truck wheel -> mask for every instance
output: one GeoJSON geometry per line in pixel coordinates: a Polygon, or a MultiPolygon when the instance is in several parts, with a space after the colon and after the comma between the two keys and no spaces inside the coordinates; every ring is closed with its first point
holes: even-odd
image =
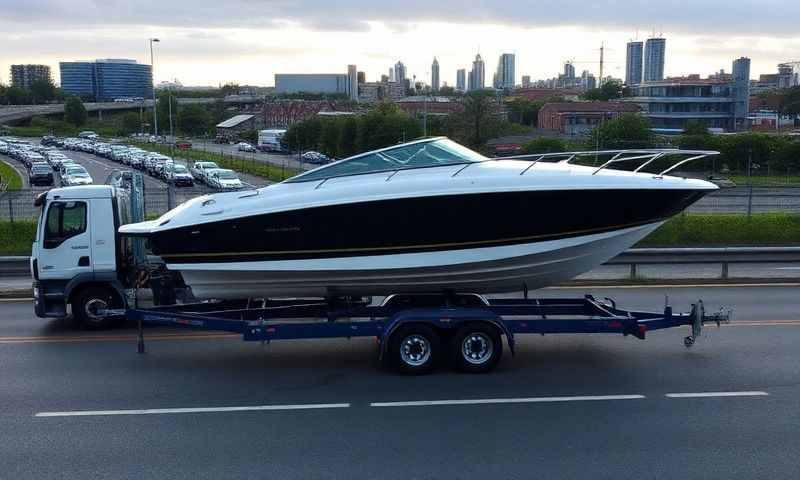
{"type": "Polygon", "coordinates": [[[416,375],[430,373],[435,367],[438,362],[440,343],[439,337],[433,328],[423,324],[409,324],[401,327],[391,335],[387,346],[386,357],[387,365],[391,368],[402,373],[416,375]]]}
{"type": "Polygon", "coordinates": [[[461,371],[469,373],[483,373],[491,371],[501,359],[503,347],[501,336],[497,328],[491,324],[474,322],[466,324],[458,329],[451,342],[451,355],[454,366],[461,371]]]}
{"type": "Polygon", "coordinates": [[[118,321],[120,317],[102,316],[97,313],[98,311],[111,308],[120,308],[122,306],[117,294],[111,289],[102,287],[89,287],[78,293],[72,302],[72,307],[73,321],[79,328],[96,330],[112,328],[118,321]]]}

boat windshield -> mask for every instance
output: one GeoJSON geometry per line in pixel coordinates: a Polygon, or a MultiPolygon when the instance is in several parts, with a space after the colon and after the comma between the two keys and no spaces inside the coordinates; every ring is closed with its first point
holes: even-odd
{"type": "Polygon", "coordinates": [[[427,167],[469,163],[483,161],[487,158],[446,138],[440,138],[427,141],[416,142],[402,145],[360,155],[337,162],[291,178],[286,182],[293,182],[316,181],[336,177],[427,167]]]}

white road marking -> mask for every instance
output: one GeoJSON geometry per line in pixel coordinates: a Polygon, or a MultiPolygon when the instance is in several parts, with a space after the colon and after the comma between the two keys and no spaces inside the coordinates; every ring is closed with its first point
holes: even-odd
{"type": "Polygon", "coordinates": [[[202,413],[238,412],[247,411],[276,411],[299,410],[350,408],[350,403],[332,403],[330,404],[307,404],[285,405],[261,405],[255,406],[221,407],[181,408],[147,409],[119,410],[75,411],[53,412],[40,412],[35,414],[35,417],[65,417],[88,416],[136,415],[167,414],[202,413]]]}
{"type": "Polygon", "coordinates": [[[512,398],[475,399],[453,400],[415,401],[393,402],[376,402],[370,403],[370,407],[402,407],[425,406],[456,405],[504,404],[525,403],[547,403],[562,402],[585,401],[602,401],[625,400],[645,399],[645,395],[606,395],[604,396],[572,396],[550,397],[512,398]]]}
{"type": "Polygon", "coordinates": [[[664,396],[671,398],[696,398],[719,397],[738,397],[761,396],[768,396],[769,394],[763,391],[741,391],[739,392],[708,392],[686,393],[669,393],[664,396]]]}
{"type": "Polygon", "coordinates": [[[778,282],[774,283],[745,283],[735,284],[737,283],[721,284],[628,284],[606,285],[596,285],[592,284],[582,285],[569,285],[545,287],[541,290],[565,290],[618,289],[641,289],[688,288],[724,288],[779,287],[799,287],[800,283],[796,282],[778,282]]]}

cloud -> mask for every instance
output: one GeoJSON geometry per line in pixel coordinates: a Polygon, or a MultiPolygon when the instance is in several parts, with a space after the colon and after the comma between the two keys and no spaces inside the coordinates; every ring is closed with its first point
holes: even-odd
{"type": "Polygon", "coordinates": [[[381,22],[395,25],[429,21],[474,24],[492,23],[537,28],[568,25],[633,32],[637,29],[687,33],[698,35],[710,32],[723,32],[740,35],[768,33],[772,36],[797,36],[797,19],[800,15],[800,3],[795,0],[674,0],[658,2],[635,0],[559,0],[475,0],[468,2],[461,0],[407,0],[403,2],[376,2],[372,0],[230,0],[222,3],[217,0],[140,0],[135,2],[121,0],[0,0],[0,9],[3,13],[2,23],[88,26],[109,25],[135,25],[151,27],[244,28],[261,28],[272,25],[277,20],[296,22],[316,31],[362,32],[369,28],[366,22],[381,22]]]}

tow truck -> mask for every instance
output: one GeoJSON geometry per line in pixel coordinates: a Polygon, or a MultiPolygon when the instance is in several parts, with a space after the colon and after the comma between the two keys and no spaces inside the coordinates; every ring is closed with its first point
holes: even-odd
{"type": "Polygon", "coordinates": [[[695,302],[688,313],[675,313],[666,301],[663,309],[652,312],[621,309],[612,299],[599,299],[589,295],[570,299],[532,298],[523,284],[518,298],[491,298],[467,292],[442,292],[390,295],[381,300],[363,297],[312,299],[245,298],[234,300],[195,299],[177,272],[171,272],[158,258],[148,255],[142,240],[119,236],[118,227],[126,223],[140,221],[145,217],[143,177],[139,172],[115,172],[104,185],[58,188],[41,194],[35,202],[41,209],[31,260],[31,271],[34,281],[34,306],[37,317],[70,317],[81,328],[107,328],[125,318],[138,324],[138,352],[145,352],[144,325],[165,325],[178,328],[235,332],[246,341],[269,342],[273,340],[372,337],[378,340],[378,355],[384,365],[400,372],[414,374],[429,373],[445,361],[462,371],[475,373],[492,371],[502,357],[505,343],[513,356],[516,337],[525,334],[559,334],[608,333],[644,339],[649,332],[682,326],[690,329],[683,345],[693,347],[708,322],[719,324],[730,321],[730,311],[706,312],[702,301],[695,302]]]}

